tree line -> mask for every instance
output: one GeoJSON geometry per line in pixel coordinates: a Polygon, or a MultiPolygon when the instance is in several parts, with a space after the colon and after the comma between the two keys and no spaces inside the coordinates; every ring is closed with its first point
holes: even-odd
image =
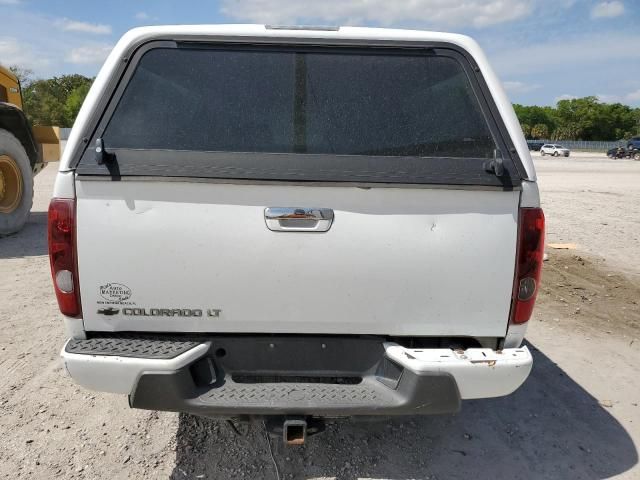
{"type": "MultiPolygon", "coordinates": [[[[609,104],[601,102],[594,96],[558,101],[555,107],[528,106],[513,104],[526,139],[575,140],[602,140],[606,141],[625,139],[640,134],[640,108],[634,108],[618,103],[609,104]]],[[[33,80],[31,71],[15,67],[10,67],[20,80],[22,87],[24,110],[33,125],[55,125],[63,127],[71,127],[89,89],[94,79],[77,74],[67,75],[45,79],[33,80]]]]}
{"type": "Polygon", "coordinates": [[[634,108],[618,103],[609,104],[601,102],[594,96],[558,101],[555,107],[526,106],[514,103],[514,108],[526,139],[574,140],[601,141],[621,140],[640,134],[640,108],[634,108]]]}
{"type": "Polygon", "coordinates": [[[23,109],[29,120],[33,125],[50,125],[62,127],[71,127],[94,79],[77,74],[67,75],[45,79],[33,79],[33,72],[13,65],[10,69],[19,79],[22,93],[23,109]]]}

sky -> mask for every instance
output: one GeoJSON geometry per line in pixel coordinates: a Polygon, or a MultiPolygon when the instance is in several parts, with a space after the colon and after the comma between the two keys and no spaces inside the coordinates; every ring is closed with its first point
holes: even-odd
{"type": "Polygon", "coordinates": [[[640,107],[640,0],[310,0],[103,0],[99,2],[82,0],[0,0],[0,63],[31,69],[37,79],[72,73],[94,76],[115,43],[127,30],[136,26],[166,24],[239,23],[370,26],[443,31],[468,34],[481,44],[513,102],[528,105],[553,105],[560,99],[594,95],[604,102],[618,102],[640,107]]]}

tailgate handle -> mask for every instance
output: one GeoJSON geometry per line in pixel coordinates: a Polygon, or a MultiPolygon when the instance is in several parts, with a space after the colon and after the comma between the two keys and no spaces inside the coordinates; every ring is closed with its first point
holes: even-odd
{"type": "Polygon", "coordinates": [[[266,225],[268,229],[273,231],[314,232],[325,232],[329,230],[332,224],[334,217],[334,213],[332,209],[326,208],[286,207],[285,207],[270,207],[265,209],[264,214],[266,225]]]}

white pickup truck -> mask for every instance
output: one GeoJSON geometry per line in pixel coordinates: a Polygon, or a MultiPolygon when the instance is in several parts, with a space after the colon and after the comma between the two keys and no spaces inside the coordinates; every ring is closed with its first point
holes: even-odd
{"type": "Polygon", "coordinates": [[[146,27],[132,30],[120,40],[99,73],[77,119],[62,159],[49,212],[49,247],[54,286],[69,338],[61,352],[66,369],[76,382],[91,389],[128,395],[131,407],[233,418],[296,416],[306,418],[455,412],[462,400],[509,395],[527,379],[533,361],[528,348],[521,345],[539,287],[545,225],[532,160],[511,105],[479,46],[467,36],[429,32],[362,28],[323,28],[220,25],[146,27]]]}

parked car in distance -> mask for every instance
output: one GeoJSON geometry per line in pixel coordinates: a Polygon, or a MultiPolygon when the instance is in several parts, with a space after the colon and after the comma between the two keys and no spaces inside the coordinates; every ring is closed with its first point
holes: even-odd
{"type": "Polygon", "coordinates": [[[630,150],[640,150],[640,136],[636,136],[629,139],[627,143],[627,149],[630,150]]]}
{"type": "Polygon", "coordinates": [[[620,146],[609,149],[606,153],[607,157],[612,158],[624,158],[628,155],[628,150],[623,147],[620,146]]]}
{"type": "Polygon", "coordinates": [[[621,146],[617,146],[619,147],[612,148],[607,151],[607,157],[614,159],[620,159],[627,158],[636,160],[640,160],[640,148],[633,148],[632,146],[626,149],[621,146]]]}
{"type": "Polygon", "coordinates": [[[541,147],[540,151],[542,156],[548,155],[559,156],[563,156],[568,157],[570,154],[570,150],[558,144],[546,144],[541,147]]]}
{"type": "Polygon", "coordinates": [[[546,144],[545,143],[541,141],[529,140],[527,142],[528,147],[530,151],[540,151],[542,146],[546,144]]]}

